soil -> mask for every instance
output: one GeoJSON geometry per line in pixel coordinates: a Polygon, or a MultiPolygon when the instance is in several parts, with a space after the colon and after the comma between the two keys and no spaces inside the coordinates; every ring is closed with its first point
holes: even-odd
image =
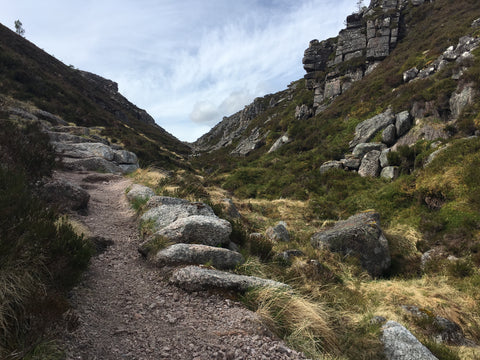
{"type": "Polygon", "coordinates": [[[80,284],[71,291],[70,298],[72,308],[66,316],[70,319],[71,329],[64,334],[63,343],[68,359],[96,360],[121,359],[133,360],[162,359],[306,359],[303,355],[290,349],[264,326],[257,315],[244,307],[241,303],[217,294],[205,292],[189,293],[168,284],[167,271],[150,266],[139,254],[137,248],[140,242],[136,213],[129,207],[124,190],[131,184],[131,180],[117,175],[86,172],[59,172],[55,176],[79,185],[86,189],[91,196],[86,216],[72,214],[73,218],[85,226],[93,236],[102,237],[113,242],[104,252],[94,257],[80,284]]]}

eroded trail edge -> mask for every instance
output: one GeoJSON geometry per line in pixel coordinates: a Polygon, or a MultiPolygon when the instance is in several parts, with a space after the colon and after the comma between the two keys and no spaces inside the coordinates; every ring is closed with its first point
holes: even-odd
{"type": "Polygon", "coordinates": [[[68,359],[224,359],[304,359],[301,355],[285,346],[283,342],[275,338],[260,322],[256,314],[244,308],[241,304],[217,295],[199,292],[189,293],[167,284],[160,270],[148,264],[138,255],[137,248],[140,242],[135,214],[126,200],[125,189],[131,184],[131,180],[115,175],[86,172],[63,172],[55,175],[85,188],[91,196],[87,216],[72,216],[87,228],[93,236],[101,236],[114,242],[105,252],[94,257],[81,283],[71,291],[72,316],[78,320],[73,330],[66,332],[63,340],[68,359]]]}

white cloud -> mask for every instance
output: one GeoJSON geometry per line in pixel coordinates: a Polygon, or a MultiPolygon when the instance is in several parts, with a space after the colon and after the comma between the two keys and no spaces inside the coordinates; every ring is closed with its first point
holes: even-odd
{"type": "Polygon", "coordinates": [[[309,41],[314,38],[322,39],[336,35],[343,25],[344,18],[355,9],[355,0],[301,0],[293,2],[289,0],[246,0],[242,1],[220,0],[183,0],[179,1],[163,0],[89,0],[82,2],[20,0],[3,5],[0,21],[11,28],[17,17],[23,21],[27,38],[66,63],[111,79],[119,83],[120,90],[129,100],[148,111],[163,128],[183,140],[193,141],[204,131],[221,119],[241,109],[256,97],[284,89],[290,82],[304,76],[301,59],[309,41]]]}

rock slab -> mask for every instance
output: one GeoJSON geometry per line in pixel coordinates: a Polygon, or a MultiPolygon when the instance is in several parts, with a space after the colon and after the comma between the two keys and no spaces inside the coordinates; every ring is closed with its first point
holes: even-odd
{"type": "Polygon", "coordinates": [[[251,288],[260,287],[269,287],[281,289],[289,289],[288,285],[271,280],[251,276],[239,275],[217,270],[208,269],[196,266],[187,266],[187,267],[174,271],[170,279],[170,283],[189,291],[209,290],[213,288],[227,290],[231,290],[240,292],[244,292],[251,288]]]}

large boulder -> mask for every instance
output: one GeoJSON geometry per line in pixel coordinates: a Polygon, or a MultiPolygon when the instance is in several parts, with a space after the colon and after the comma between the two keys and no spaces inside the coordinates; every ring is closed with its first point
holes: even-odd
{"type": "Polygon", "coordinates": [[[287,144],[293,140],[287,135],[289,134],[286,133],[278,139],[277,140],[272,146],[269,150],[268,153],[270,153],[274,152],[284,145],[287,144]]]}
{"type": "Polygon", "coordinates": [[[379,177],[381,170],[380,164],[380,160],[381,152],[377,150],[373,150],[364,155],[363,159],[362,159],[360,167],[358,171],[358,174],[363,177],[379,177]]]}
{"type": "Polygon", "coordinates": [[[90,197],[90,196],[86,190],[77,185],[62,179],[55,179],[46,183],[42,188],[40,192],[43,199],[54,205],[61,210],[86,211],[90,197]]]}
{"type": "Polygon", "coordinates": [[[206,217],[212,217],[217,218],[210,206],[202,203],[189,203],[191,202],[184,203],[180,201],[178,203],[170,205],[161,205],[151,209],[144,213],[141,218],[141,222],[152,222],[152,230],[157,231],[167,226],[180,219],[198,215],[206,217]]]}
{"type": "Polygon", "coordinates": [[[394,123],[395,119],[395,116],[391,108],[389,108],[384,112],[372,118],[366,120],[362,122],[356,126],[354,139],[350,143],[350,148],[353,149],[357,145],[361,143],[366,143],[370,141],[378,132],[384,129],[389,125],[394,123]]]}
{"type": "Polygon", "coordinates": [[[173,273],[170,279],[170,282],[175,285],[189,291],[210,290],[216,288],[216,289],[231,290],[240,292],[244,292],[251,288],[260,287],[269,287],[279,289],[289,289],[288,285],[271,280],[251,276],[239,275],[221,271],[203,268],[196,266],[188,266],[177,270],[173,273]]]}
{"type": "Polygon", "coordinates": [[[146,208],[149,209],[155,208],[164,205],[187,205],[191,204],[191,202],[185,199],[178,198],[174,197],[162,196],[154,196],[150,197],[146,204],[146,208]]]}
{"type": "Polygon", "coordinates": [[[108,161],[113,161],[115,155],[113,150],[110,146],[100,143],[76,143],[54,142],[52,144],[57,152],[62,154],[64,156],[72,158],[84,158],[99,157],[104,159],[108,161]]]}
{"type": "Polygon", "coordinates": [[[395,143],[397,134],[396,132],[396,128],[394,124],[389,124],[385,129],[382,134],[382,142],[386,144],[387,146],[391,146],[395,143]]]}
{"type": "Polygon", "coordinates": [[[150,188],[149,187],[138,184],[133,184],[130,188],[126,195],[128,200],[132,202],[136,200],[147,200],[154,196],[155,192],[150,188]]]}
{"type": "Polygon", "coordinates": [[[64,168],[69,170],[76,171],[93,171],[106,172],[116,174],[121,174],[125,171],[119,166],[112,162],[100,157],[93,157],[89,158],[62,158],[62,164],[64,168]]]}
{"type": "Polygon", "coordinates": [[[230,242],[229,237],[232,231],[231,224],[227,221],[214,216],[194,215],[180,218],[159,230],[152,236],[157,237],[162,237],[169,241],[176,243],[193,243],[214,246],[226,245],[230,242]]]}
{"type": "Polygon", "coordinates": [[[385,355],[388,360],[416,360],[420,359],[425,360],[438,360],[424,345],[420,343],[416,337],[402,325],[394,321],[388,321],[382,328],[382,333],[381,340],[384,345],[385,355]]]}
{"type": "Polygon", "coordinates": [[[372,211],[369,211],[352,216],[346,220],[337,222],[333,228],[319,232],[313,235],[311,239],[312,246],[319,248],[325,248],[331,251],[353,256],[357,257],[365,270],[375,277],[381,276],[390,266],[391,261],[388,243],[380,226],[380,218],[379,214],[372,211]]]}
{"type": "Polygon", "coordinates": [[[266,237],[270,240],[274,242],[289,242],[290,240],[290,236],[288,231],[286,227],[286,223],[282,221],[282,222],[277,223],[274,227],[269,227],[266,231],[266,237]]]}
{"type": "Polygon", "coordinates": [[[399,177],[400,173],[400,168],[396,166],[388,166],[384,168],[383,168],[381,172],[380,177],[390,180],[394,180],[399,177]]]}
{"type": "Polygon", "coordinates": [[[410,130],[412,124],[411,123],[411,117],[409,112],[408,111],[404,111],[397,114],[396,115],[395,125],[396,131],[397,136],[400,137],[402,136],[410,130]]]}
{"type": "Polygon", "coordinates": [[[244,262],[244,258],[240,253],[223,248],[209,246],[198,244],[188,244],[179,243],[170,246],[160,251],[156,255],[150,256],[150,260],[159,266],[187,264],[193,264],[200,265],[209,263],[214,267],[220,269],[231,269],[244,262]]]}

